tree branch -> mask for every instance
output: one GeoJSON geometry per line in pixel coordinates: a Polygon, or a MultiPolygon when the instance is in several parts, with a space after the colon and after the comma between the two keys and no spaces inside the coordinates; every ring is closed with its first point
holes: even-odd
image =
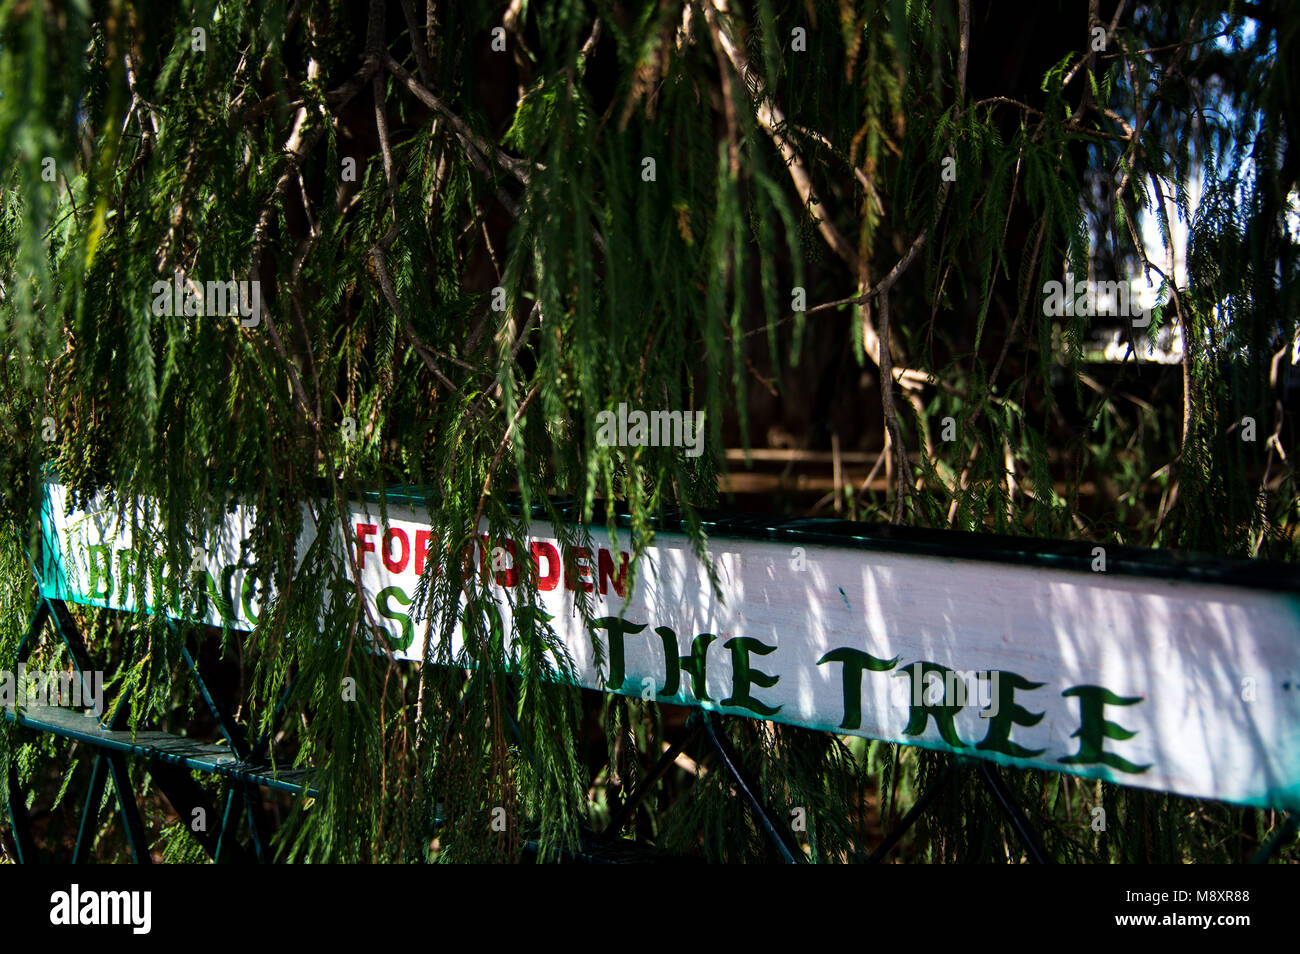
{"type": "Polygon", "coordinates": [[[822,204],[807,169],[785,132],[786,118],[764,90],[761,82],[750,70],[744,53],[729,37],[720,18],[729,17],[727,0],[709,0],[704,5],[705,17],[716,42],[720,45],[746,88],[750,91],[756,103],[755,116],[759,124],[767,133],[783,158],[801,201],[818,220],[817,227],[827,244],[850,268],[855,276],[861,275],[861,264],[857,252],[822,211],[822,204]]]}

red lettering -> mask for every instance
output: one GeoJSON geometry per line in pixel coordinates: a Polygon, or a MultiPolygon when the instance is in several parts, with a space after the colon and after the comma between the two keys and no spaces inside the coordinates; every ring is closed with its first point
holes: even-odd
{"type": "Polygon", "coordinates": [[[574,547],[571,552],[573,557],[573,564],[570,572],[566,573],[566,588],[572,590],[576,588],[576,584],[581,584],[581,589],[585,592],[592,592],[594,587],[591,577],[590,554],[586,548],[574,547]]]}
{"type": "Polygon", "coordinates": [[[425,562],[430,549],[431,531],[427,530],[417,530],[415,536],[414,570],[417,575],[423,574],[425,562]]]}
{"type": "Polygon", "coordinates": [[[409,539],[405,531],[399,528],[389,528],[384,535],[384,543],[381,556],[385,567],[391,572],[399,573],[405,570],[409,559],[410,551],[409,539]],[[400,558],[395,560],[391,558],[391,542],[395,539],[400,540],[401,552],[400,558]]]}
{"type": "Polygon", "coordinates": [[[628,570],[629,554],[620,551],[621,561],[617,575],[614,574],[614,564],[612,554],[605,547],[598,550],[598,573],[600,593],[606,595],[608,585],[611,581],[618,597],[626,597],[626,583],[628,570]]]}
{"type": "Polygon", "coordinates": [[[364,555],[366,552],[375,553],[375,546],[373,543],[368,543],[366,539],[369,535],[377,533],[379,527],[374,524],[367,524],[357,523],[356,528],[358,543],[357,561],[358,569],[364,568],[364,555]]]}
{"type": "Polygon", "coordinates": [[[538,581],[538,589],[542,591],[550,591],[555,589],[559,581],[560,569],[560,560],[558,551],[552,544],[540,541],[533,541],[530,546],[530,551],[538,581]],[[547,573],[542,575],[540,562],[543,557],[547,562],[547,573]]]}
{"type": "Polygon", "coordinates": [[[505,539],[501,541],[500,549],[509,554],[510,560],[509,567],[498,568],[500,561],[496,550],[493,551],[493,567],[495,571],[495,579],[497,584],[508,588],[514,587],[518,583],[517,553],[515,542],[511,539],[505,539]]]}

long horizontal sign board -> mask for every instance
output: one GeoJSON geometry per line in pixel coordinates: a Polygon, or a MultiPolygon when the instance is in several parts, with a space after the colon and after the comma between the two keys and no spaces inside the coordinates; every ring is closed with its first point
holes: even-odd
{"type": "MultiPolygon", "coordinates": [[[[962,534],[902,533],[834,522],[803,522],[788,531],[741,522],[715,527],[709,538],[721,599],[684,534],[660,531],[629,586],[627,541],[593,528],[584,547],[564,544],[576,536],[535,520],[525,538],[475,550],[509,631],[510,598],[530,560],[539,584],[539,602],[572,659],[574,679],[584,687],[957,753],[1015,766],[1043,768],[1150,789],[1262,807],[1300,810],[1300,589],[1289,565],[1179,562],[1168,555],[962,534]],[[592,625],[576,611],[579,592],[591,600],[592,625]]],[[[98,504],[71,510],[63,486],[48,484],[42,585],[46,596],[119,609],[178,610],[162,604],[157,555],[136,551],[128,518],[98,504]]],[[[430,527],[418,503],[389,500],[382,513],[377,501],[351,503],[348,540],[368,607],[406,660],[422,658],[424,623],[413,616],[416,583],[432,556],[430,527]]],[[[244,550],[254,513],[236,507],[218,539],[195,559],[210,594],[195,614],[210,623],[251,631],[261,612],[244,550]]]]}

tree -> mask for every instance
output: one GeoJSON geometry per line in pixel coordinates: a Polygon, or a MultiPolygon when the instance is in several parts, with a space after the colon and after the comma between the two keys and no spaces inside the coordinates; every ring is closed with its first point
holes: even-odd
{"type": "MultiPolygon", "coordinates": [[[[227,649],[248,674],[240,688],[252,726],[264,729],[291,673],[300,723],[285,748],[322,771],[321,797],[290,812],[286,858],[384,859],[467,858],[518,852],[520,827],[503,843],[482,820],[494,807],[527,821],[546,858],[576,845],[592,785],[581,749],[584,706],[599,705],[613,776],[635,777],[639,746],[660,722],[653,704],[586,698],[551,678],[559,668],[544,620],[519,633],[533,668],[508,674],[488,618],[476,623],[481,679],[454,666],[398,667],[382,652],[351,651],[373,632],[362,602],[328,596],[348,568],[328,552],[292,553],[304,500],[322,501],[316,520],[336,522],[347,497],[395,485],[416,486],[429,504],[445,574],[422,587],[430,659],[447,638],[464,593],[477,619],[488,597],[457,557],[483,518],[500,540],[531,510],[563,524],[562,498],[587,526],[630,513],[635,552],[652,540],[655,517],[681,506],[702,554],[697,508],[715,504],[724,448],[788,421],[806,445],[841,425],[878,453],[890,490],[843,494],[850,513],[900,523],[1158,545],[1295,559],[1294,395],[1296,316],[1294,27],[1279,3],[1042,3],[1029,12],[979,4],[709,2],[473,5],[429,3],[128,3],[7,0],[0,30],[0,135],[6,172],[0,217],[4,520],[8,522],[4,645],[31,599],[21,543],[32,544],[44,465],[79,494],[158,500],[156,545],[178,579],[194,545],[234,500],[257,503],[256,574],[278,597],[251,638],[227,649]],[[597,416],[622,402],[705,412],[707,452],[601,446],[597,416]],[[1045,286],[1069,275],[1095,282],[1150,278],[1159,298],[1145,327],[1135,315],[1052,314],[1045,286]],[[1131,359],[1100,369],[1088,365],[1088,332],[1103,326],[1137,348],[1172,329],[1183,356],[1172,374],[1131,359]],[[203,314],[182,290],[190,282],[257,282],[236,317],[203,314]],[[322,604],[349,650],[290,635],[314,631],[322,604]],[[500,714],[525,694],[513,745],[500,714]],[[1189,227],[1184,271],[1176,263],[1178,220],[1189,227]],[[1259,424],[1256,443],[1232,429],[1248,417],[1259,424]],[[1141,234],[1154,221],[1170,256],[1141,234]],[[357,680],[355,704],[337,691],[344,677],[357,680]]],[[[799,730],[737,722],[727,730],[775,803],[807,806],[818,858],[866,857],[862,793],[924,783],[944,762],[799,730]]],[[[182,643],[156,616],[114,630],[115,684],[132,689],[141,723],[174,718],[170,687],[182,643]]],[[[664,812],[664,845],[733,859],[762,853],[755,832],[728,828],[728,792],[713,774],[664,812]]],[[[1048,845],[1062,857],[1146,857],[1188,826],[1153,797],[1105,787],[1105,803],[1140,821],[1101,842],[1054,827],[1048,845]]],[[[954,834],[930,829],[933,858],[964,858],[994,843],[968,789],[950,803],[954,834]]],[[[1014,784],[1042,802],[1046,823],[1078,799],[1048,803],[1054,779],[1027,773],[1014,784]]],[[[1251,837],[1268,823],[1209,807],[1251,837]]]]}

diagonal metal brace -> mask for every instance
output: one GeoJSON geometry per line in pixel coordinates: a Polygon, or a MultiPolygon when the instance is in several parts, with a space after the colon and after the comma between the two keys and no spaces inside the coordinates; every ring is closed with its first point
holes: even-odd
{"type": "Polygon", "coordinates": [[[952,760],[937,780],[930,785],[920,796],[895,828],[868,858],[866,863],[872,864],[880,863],[888,853],[902,838],[934,801],[964,769],[958,760],[952,760]]]}
{"type": "Polygon", "coordinates": [[[606,836],[617,837],[633,815],[638,805],[675,762],[679,754],[699,736],[702,727],[696,724],[689,727],[686,735],[680,740],[669,747],[662,755],[650,772],[628,795],[612,817],[604,831],[606,836]]]}
{"type": "Polygon", "coordinates": [[[1052,864],[1052,859],[1041,840],[994,765],[981,759],[978,763],[978,770],[998,805],[1006,816],[1017,833],[1032,861],[1039,864],[1052,864]]]}
{"type": "Polygon", "coordinates": [[[696,711],[691,717],[701,725],[707,738],[717,753],[727,774],[731,776],[743,798],[748,805],[760,829],[784,861],[789,864],[807,863],[807,859],[800,847],[787,840],[787,834],[774,821],[757,793],[759,789],[747,778],[739,759],[721,729],[720,720],[716,713],[696,711]]]}

